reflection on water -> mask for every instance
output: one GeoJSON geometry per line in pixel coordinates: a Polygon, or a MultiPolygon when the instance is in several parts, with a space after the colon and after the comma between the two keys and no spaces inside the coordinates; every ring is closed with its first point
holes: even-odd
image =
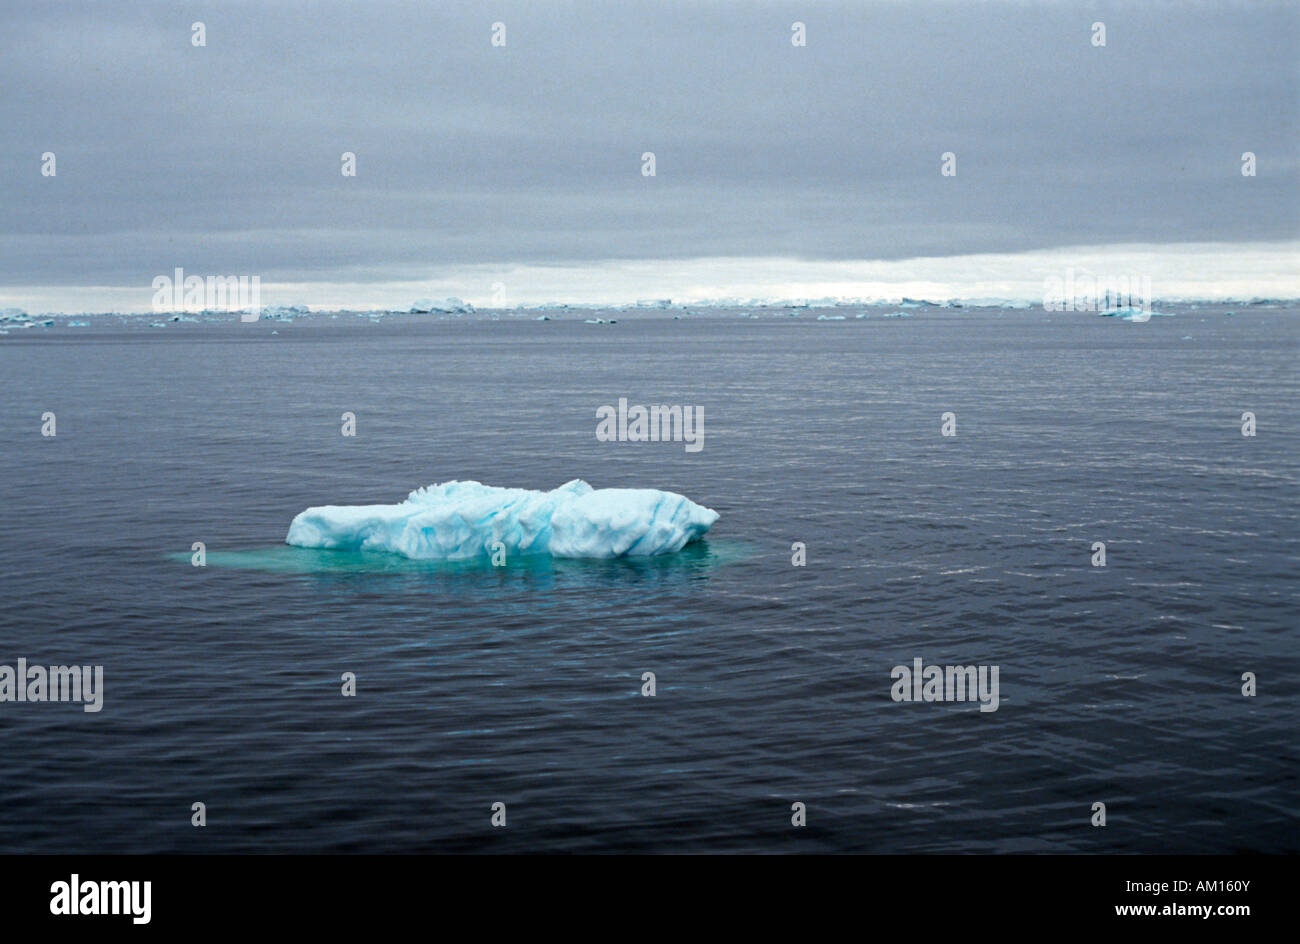
{"type": "MultiPolygon", "coordinates": [[[[574,587],[606,587],[667,586],[707,576],[713,569],[752,558],[757,550],[743,541],[707,539],[693,542],[674,554],[606,559],[570,559],[541,554],[517,556],[502,567],[493,566],[488,557],[457,561],[411,559],[391,553],[305,548],[281,544],[230,551],[214,550],[206,552],[207,567],[255,570],[267,574],[303,575],[327,578],[352,576],[418,578],[412,584],[426,587],[430,578],[438,578],[448,586],[480,587],[486,579],[499,586],[521,581],[542,588],[551,583],[574,587]]],[[[190,553],[167,554],[168,559],[192,566],[190,553]]]]}

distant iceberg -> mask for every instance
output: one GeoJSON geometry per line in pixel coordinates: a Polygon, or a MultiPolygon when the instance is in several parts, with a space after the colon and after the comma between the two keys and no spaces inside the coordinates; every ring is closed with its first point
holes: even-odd
{"type": "Polygon", "coordinates": [[[1102,309],[1099,313],[1102,317],[1113,317],[1123,320],[1141,322],[1147,321],[1152,317],[1172,317],[1173,314],[1132,307],[1102,309]]]}
{"type": "Polygon", "coordinates": [[[442,300],[420,299],[414,302],[410,308],[410,313],[472,314],[475,310],[473,305],[455,297],[450,297],[442,300]]]}
{"type": "Polygon", "coordinates": [[[285,543],[310,548],[392,552],[411,559],[465,560],[490,556],[503,548],[508,559],[514,555],[543,554],[568,558],[610,558],[673,553],[704,535],[720,516],[680,495],[654,489],[595,489],[578,478],[550,491],[494,487],[471,481],[453,481],[412,491],[404,502],[388,505],[322,506],[305,509],[292,520],[285,543]]]}
{"type": "Polygon", "coordinates": [[[296,317],[311,315],[310,309],[303,305],[270,305],[261,307],[260,316],[263,320],[272,320],[291,321],[296,317]]]}

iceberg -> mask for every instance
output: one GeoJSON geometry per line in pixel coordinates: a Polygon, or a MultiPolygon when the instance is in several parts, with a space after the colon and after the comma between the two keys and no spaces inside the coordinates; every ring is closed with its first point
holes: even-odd
{"type": "Polygon", "coordinates": [[[1131,322],[1146,322],[1152,317],[1172,317],[1173,314],[1133,307],[1103,309],[1098,313],[1103,317],[1112,317],[1131,322]]]}
{"type": "Polygon", "coordinates": [[[419,299],[410,306],[410,313],[472,314],[475,306],[456,297],[449,297],[441,300],[419,299]]]}
{"type": "Polygon", "coordinates": [[[294,318],[311,315],[310,309],[304,305],[267,305],[260,308],[260,317],[264,320],[276,320],[292,322],[294,318]]]}
{"type": "Polygon", "coordinates": [[[321,506],[309,508],[294,517],[285,540],[288,545],[309,548],[391,552],[412,559],[466,560],[491,556],[504,548],[506,556],[540,554],[569,558],[612,558],[669,554],[702,537],[718,519],[718,513],[675,493],[651,489],[595,489],[577,478],[551,491],[488,486],[474,481],[452,481],[415,490],[401,503],[385,505],[321,506]]]}

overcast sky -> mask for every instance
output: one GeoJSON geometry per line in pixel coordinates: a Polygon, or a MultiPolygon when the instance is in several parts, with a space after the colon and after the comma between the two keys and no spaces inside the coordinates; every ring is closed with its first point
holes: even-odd
{"type": "Polygon", "coordinates": [[[188,3],[5,3],[0,10],[0,291],[31,287],[141,286],[178,266],[195,273],[255,274],[280,283],[418,283],[481,267],[778,256],[826,262],[1026,251],[1085,244],[1290,241],[1300,233],[1300,17],[1298,4],[1033,4],[804,2],[524,2],[188,3]],[[1258,177],[1241,176],[1242,152],[1257,154],[1258,177]],[[956,153],[957,177],[940,176],[940,155],[956,153]],[[339,173],[343,151],[357,154],[357,177],[339,173]],[[790,44],[794,21],[807,23],[807,47],[790,44]],[[56,154],[57,177],[41,176],[42,153],[56,154]],[[492,23],[506,23],[506,47],[491,46],[492,23]],[[1106,47],[1091,44],[1093,21],[1106,23],[1106,47]],[[195,20],[206,24],[206,48],[190,43],[195,20]],[[641,175],[644,151],[656,153],[656,177],[641,175]]]}

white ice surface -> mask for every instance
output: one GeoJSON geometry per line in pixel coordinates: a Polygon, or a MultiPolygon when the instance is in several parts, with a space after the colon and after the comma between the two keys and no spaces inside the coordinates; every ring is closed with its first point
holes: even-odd
{"type": "Polygon", "coordinates": [[[499,541],[508,559],[518,554],[544,554],[572,558],[605,558],[673,553],[707,533],[719,514],[678,494],[652,489],[593,489],[585,482],[575,479],[551,491],[505,488],[455,481],[416,490],[402,503],[386,505],[310,507],[294,517],[285,543],[310,548],[386,551],[414,559],[464,560],[493,554],[499,541]]]}

